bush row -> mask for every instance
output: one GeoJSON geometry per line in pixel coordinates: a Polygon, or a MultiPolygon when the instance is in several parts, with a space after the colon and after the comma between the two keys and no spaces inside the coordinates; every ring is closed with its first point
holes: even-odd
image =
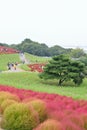
{"type": "Polygon", "coordinates": [[[36,92],[30,90],[18,89],[11,87],[1,85],[0,88],[0,112],[2,116],[1,127],[2,127],[7,130],[13,130],[11,129],[18,130],[60,130],[87,130],[87,101],[83,100],[75,100],[70,97],[63,96],[55,94],[51,94],[36,92]]]}

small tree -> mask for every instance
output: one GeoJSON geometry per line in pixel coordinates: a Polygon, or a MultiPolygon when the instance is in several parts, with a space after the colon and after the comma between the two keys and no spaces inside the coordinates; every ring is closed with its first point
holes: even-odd
{"type": "Polygon", "coordinates": [[[61,55],[53,57],[51,61],[49,61],[49,62],[44,68],[44,72],[40,74],[40,78],[47,79],[58,79],[58,85],[62,86],[60,85],[65,81],[72,79],[74,80],[72,81],[76,84],[78,84],[82,83],[82,81],[84,77],[84,66],[85,68],[84,64],[78,61],[71,61],[67,56],[63,55],[61,55]]]}

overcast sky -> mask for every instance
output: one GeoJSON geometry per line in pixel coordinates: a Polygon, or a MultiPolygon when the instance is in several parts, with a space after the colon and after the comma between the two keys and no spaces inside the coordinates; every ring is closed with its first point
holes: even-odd
{"type": "Polygon", "coordinates": [[[59,45],[63,47],[72,47],[87,46],[87,0],[0,0],[0,41],[1,43],[14,44],[12,43],[17,44],[22,42],[25,38],[29,38],[34,41],[47,44],[49,46],[59,45]]]}

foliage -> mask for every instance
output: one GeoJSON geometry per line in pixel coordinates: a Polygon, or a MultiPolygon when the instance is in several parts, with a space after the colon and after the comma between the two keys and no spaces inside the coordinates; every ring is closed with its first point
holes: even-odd
{"type": "Polygon", "coordinates": [[[53,56],[63,54],[67,54],[68,51],[68,54],[70,50],[69,49],[65,49],[57,45],[54,46],[49,48],[50,56],[53,56]]]}
{"type": "Polygon", "coordinates": [[[83,79],[85,76],[85,71],[84,73],[85,69],[85,65],[79,61],[72,61],[71,60],[70,65],[68,68],[68,75],[72,80],[73,78],[73,82],[78,85],[80,85],[82,83],[83,79]]]}
{"type": "Polygon", "coordinates": [[[26,52],[34,55],[41,56],[49,56],[47,57],[57,55],[64,53],[64,54],[71,51],[71,49],[66,49],[62,47],[58,46],[54,46],[50,48],[45,44],[43,42],[42,44],[31,40],[32,39],[24,39],[20,44],[14,45],[14,44],[9,47],[12,47],[19,50],[23,52],[26,52]]]}
{"type": "Polygon", "coordinates": [[[80,61],[86,65],[87,67],[87,53],[86,55],[79,58],[79,62],[80,61]]]}
{"type": "Polygon", "coordinates": [[[52,119],[49,119],[47,120],[41,124],[35,129],[33,130],[63,130],[62,124],[61,123],[57,121],[52,119]]]}
{"type": "Polygon", "coordinates": [[[84,126],[85,130],[87,130],[87,114],[82,114],[81,116],[83,120],[84,124],[84,126]]]}
{"type": "Polygon", "coordinates": [[[82,50],[84,49],[77,48],[75,50],[74,48],[71,52],[71,57],[74,58],[79,58],[86,55],[86,53],[82,50]]]}
{"type": "Polygon", "coordinates": [[[4,112],[2,124],[3,128],[7,130],[31,130],[36,127],[39,123],[38,115],[37,113],[31,106],[29,107],[25,104],[19,103],[21,104],[15,104],[9,106],[9,108],[8,106],[4,112]]]}
{"type": "Polygon", "coordinates": [[[19,101],[19,97],[16,95],[14,95],[8,92],[1,91],[0,94],[0,106],[3,102],[4,101],[7,99],[11,99],[17,101],[19,101]]]}
{"type": "Polygon", "coordinates": [[[42,72],[39,76],[40,78],[47,79],[58,79],[59,81],[58,85],[62,86],[60,85],[65,81],[72,79],[74,83],[79,85],[80,84],[82,83],[84,76],[84,71],[85,65],[82,63],[78,61],[72,60],[72,61],[67,57],[64,55],[61,55],[53,57],[53,59],[49,61],[49,62],[44,68],[44,72],[42,72]]]}
{"type": "Polygon", "coordinates": [[[40,122],[43,122],[46,118],[47,120],[47,110],[46,103],[43,101],[39,99],[37,99],[35,100],[29,101],[28,104],[29,106],[31,104],[33,107],[38,113],[40,122]]]}
{"type": "Polygon", "coordinates": [[[83,63],[84,63],[86,67],[85,68],[84,72],[87,78],[87,53],[86,55],[79,58],[78,60],[83,63]]]}
{"type": "Polygon", "coordinates": [[[78,126],[71,121],[69,120],[64,120],[66,121],[62,122],[65,129],[66,130],[84,130],[84,128],[82,129],[78,127],[80,126],[78,126]]]}
{"type": "Polygon", "coordinates": [[[4,112],[6,108],[13,104],[19,102],[12,99],[7,99],[3,101],[1,105],[2,113],[4,112]]]}
{"type": "MultiPolygon", "coordinates": [[[[23,128],[27,130],[31,130],[34,128],[34,130],[44,129],[45,128],[51,129],[51,127],[57,129],[53,126],[56,126],[57,128],[57,124],[53,123],[51,123],[51,121],[54,122],[54,121],[58,122],[58,127],[58,128],[62,128],[60,126],[62,125],[64,129],[65,130],[86,130],[87,128],[87,101],[85,100],[74,100],[73,98],[59,95],[57,94],[52,94],[36,92],[29,90],[22,89],[18,89],[11,87],[0,85],[0,91],[10,92],[12,94],[17,94],[22,101],[23,99],[23,103],[16,103],[11,105],[6,108],[3,115],[3,119],[1,123],[4,129],[5,128],[7,130],[11,129],[18,130],[23,128]],[[44,122],[40,124],[39,119],[38,113],[37,113],[41,104],[42,102],[42,106],[44,106],[43,101],[46,105],[47,111],[47,115],[48,115],[44,122]],[[37,121],[37,125],[36,126],[30,129],[31,126],[34,126],[35,122],[36,121],[37,121]],[[40,99],[35,99],[35,98],[39,98],[40,99]],[[38,104],[36,103],[37,101],[38,103],[38,104]],[[36,109],[37,107],[38,109],[36,109]],[[48,120],[48,124],[47,122],[48,120]]],[[[43,108],[39,110],[42,111],[43,108]]],[[[8,100],[7,101],[8,103],[8,100]]]]}

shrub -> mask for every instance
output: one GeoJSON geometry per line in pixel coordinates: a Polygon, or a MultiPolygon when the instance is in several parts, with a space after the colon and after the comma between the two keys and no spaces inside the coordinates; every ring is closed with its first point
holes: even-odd
{"type": "Polygon", "coordinates": [[[47,110],[46,103],[43,101],[39,99],[35,99],[37,100],[32,100],[28,103],[26,103],[30,105],[30,103],[33,107],[38,113],[40,122],[43,122],[46,118],[47,120],[47,110]]]}
{"type": "Polygon", "coordinates": [[[1,105],[2,113],[3,113],[6,108],[11,105],[15,103],[17,103],[17,101],[11,99],[7,99],[3,101],[1,105]]]}
{"type": "Polygon", "coordinates": [[[53,119],[59,121],[63,120],[63,119],[66,115],[61,111],[52,111],[48,113],[48,117],[51,119],[53,119]]]}
{"type": "Polygon", "coordinates": [[[38,99],[34,97],[29,97],[31,98],[26,98],[21,102],[25,103],[29,103],[29,102],[34,100],[38,100],[38,99]]]}
{"type": "Polygon", "coordinates": [[[84,124],[82,119],[79,115],[75,114],[73,114],[69,115],[66,119],[65,117],[65,122],[67,118],[69,120],[81,128],[84,128],[84,124]]]}
{"type": "Polygon", "coordinates": [[[57,121],[52,119],[49,119],[39,125],[36,129],[33,130],[63,130],[61,123],[57,121]]]}
{"type": "Polygon", "coordinates": [[[37,112],[31,107],[33,106],[28,106],[25,104],[21,103],[17,103],[17,104],[10,105],[10,106],[6,108],[6,110],[4,112],[3,116],[2,127],[7,130],[31,130],[36,127],[39,123],[39,120],[37,112]]]}
{"type": "Polygon", "coordinates": [[[0,94],[0,105],[1,105],[3,101],[7,99],[11,99],[17,101],[19,101],[20,100],[18,96],[10,93],[8,92],[1,91],[0,94]]]}
{"type": "Polygon", "coordinates": [[[64,128],[64,130],[84,130],[84,128],[79,128],[79,126],[78,126],[69,120],[66,120],[62,122],[62,124],[64,128]]]}
{"type": "Polygon", "coordinates": [[[82,114],[81,117],[83,119],[84,125],[85,130],[87,130],[87,114],[82,114]]]}

